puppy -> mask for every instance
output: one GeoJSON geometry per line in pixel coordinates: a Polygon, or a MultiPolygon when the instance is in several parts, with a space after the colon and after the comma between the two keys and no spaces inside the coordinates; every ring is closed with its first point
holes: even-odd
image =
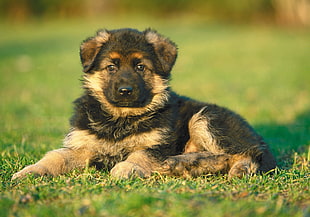
{"type": "Polygon", "coordinates": [[[83,84],[84,92],[82,96],[75,101],[75,112],[71,120],[71,129],[64,141],[63,147],[49,152],[38,162],[23,169],[13,175],[12,179],[22,178],[29,174],[57,176],[75,169],[82,169],[88,166],[94,166],[100,169],[109,170],[112,176],[119,178],[147,177],[156,172],[168,175],[188,177],[219,173],[226,174],[230,177],[237,177],[258,172],[266,172],[276,167],[275,161],[266,143],[242,117],[227,109],[213,104],[201,102],[179,95],[172,91],[169,85],[170,73],[177,57],[177,46],[167,38],[150,29],[142,32],[132,29],[99,30],[96,35],[85,40],[80,46],[80,55],[84,73],[83,84]]]}

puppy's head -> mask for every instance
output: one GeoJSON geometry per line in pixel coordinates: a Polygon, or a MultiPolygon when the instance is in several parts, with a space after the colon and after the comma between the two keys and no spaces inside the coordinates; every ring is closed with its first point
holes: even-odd
{"type": "Polygon", "coordinates": [[[80,55],[83,68],[85,73],[84,78],[84,86],[88,92],[100,102],[105,110],[115,117],[134,116],[140,115],[146,112],[159,109],[164,106],[169,97],[168,84],[171,69],[175,62],[177,55],[177,49],[175,44],[155,31],[148,29],[143,32],[131,29],[121,29],[109,31],[107,30],[98,31],[96,36],[86,39],[82,44],[80,50],[80,55]]]}

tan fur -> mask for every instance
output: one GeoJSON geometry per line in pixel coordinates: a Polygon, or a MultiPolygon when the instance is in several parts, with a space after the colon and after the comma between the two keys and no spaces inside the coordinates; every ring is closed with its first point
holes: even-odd
{"type": "Polygon", "coordinates": [[[153,44],[158,43],[159,40],[160,42],[160,37],[156,32],[150,31],[145,35],[145,36],[149,43],[153,44]]]}
{"type": "Polygon", "coordinates": [[[162,48],[161,44],[165,44],[167,50],[169,50],[170,54],[174,56],[177,54],[177,49],[173,44],[167,43],[168,40],[160,35],[156,32],[150,31],[148,31],[145,36],[147,41],[150,43],[155,45],[155,49],[158,48],[162,48]]]}
{"type": "Polygon", "coordinates": [[[162,134],[165,134],[162,129],[155,129],[149,132],[143,133],[138,135],[130,136],[118,142],[114,143],[108,141],[104,139],[97,139],[96,136],[90,134],[86,131],[80,130],[74,130],[68,134],[64,143],[66,147],[75,150],[89,150],[92,154],[92,156],[89,156],[90,161],[98,156],[103,156],[107,155],[112,156],[119,156],[118,162],[119,161],[125,160],[125,162],[120,162],[112,169],[111,174],[117,177],[128,178],[136,173],[141,177],[146,177],[150,175],[154,165],[157,165],[149,160],[152,160],[144,155],[144,150],[148,148],[158,144],[162,138],[162,134]],[[126,158],[127,153],[132,153],[126,158]]]}
{"type": "Polygon", "coordinates": [[[204,107],[197,113],[193,115],[189,122],[189,128],[190,138],[185,147],[185,153],[193,152],[206,151],[215,155],[221,154],[225,153],[224,152],[218,145],[216,137],[212,132],[215,130],[211,131],[210,128],[208,118],[204,115],[202,115],[202,111],[207,107],[204,107]]]}
{"type": "MultiPolygon", "coordinates": [[[[85,130],[72,130],[67,136],[64,141],[64,148],[59,149],[48,152],[42,159],[35,164],[27,167],[23,170],[13,176],[12,179],[21,177],[28,173],[31,173],[41,175],[49,174],[54,176],[68,172],[74,168],[84,168],[98,156],[103,155],[119,156],[122,153],[131,153],[126,161],[131,163],[126,163],[127,167],[126,168],[117,166],[118,169],[114,169],[114,172],[121,173],[123,178],[125,176],[121,170],[129,171],[128,165],[136,166],[134,164],[142,165],[145,174],[142,176],[148,176],[151,172],[153,163],[149,161],[149,158],[145,158],[144,149],[157,145],[162,137],[163,129],[154,129],[152,131],[133,136],[126,137],[125,139],[115,143],[110,142],[104,139],[97,139],[95,135],[91,134],[85,130]]],[[[124,160],[128,157],[124,155],[118,158],[119,161],[124,160]]]]}
{"type": "Polygon", "coordinates": [[[176,58],[177,54],[177,49],[176,45],[170,42],[169,43],[169,39],[165,38],[154,31],[147,31],[145,35],[146,40],[150,43],[154,45],[155,52],[156,52],[160,61],[161,61],[163,70],[167,72],[171,70],[176,58]],[[165,53],[165,55],[161,54],[165,53]]]}
{"type": "Polygon", "coordinates": [[[159,144],[162,138],[162,134],[164,134],[163,129],[154,129],[152,131],[135,135],[129,136],[122,140],[114,143],[104,139],[98,139],[94,134],[90,134],[87,130],[72,130],[67,136],[64,141],[64,146],[68,148],[76,150],[81,149],[85,149],[90,150],[95,153],[102,153],[107,154],[112,156],[120,154],[124,148],[128,152],[134,152],[139,150],[143,150],[154,145],[159,144]]]}
{"type": "Polygon", "coordinates": [[[202,151],[202,147],[198,144],[197,144],[190,139],[189,139],[187,143],[186,144],[184,152],[185,153],[199,152],[202,151]]]}
{"type": "Polygon", "coordinates": [[[121,55],[117,52],[111,52],[109,55],[111,59],[117,59],[121,58],[121,55]]]}
{"type": "Polygon", "coordinates": [[[184,176],[194,176],[197,174],[201,175],[201,174],[210,172],[212,167],[213,172],[219,172],[225,170],[225,167],[228,170],[229,178],[236,177],[241,177],[247,174],[253,174],[257,172],[259,165],[255,162],[254,162],[250,156],[238,154],[234,155],[227,155],[228,161],[223,161],[219,160],[220,158],[213,156],[222,156],[225,152],[218,145],[216,137],[213,132],[215,132],[214,128],[212,131],[209,128],[209,121],[206,115],[202,115],[203,110],[207,108],[205,106],[197,113],[193,115],[189,122],[189,128],[190,138],[185,147],[184,155],[180,155],[179,157],[170,157],[166,162],[166,167],[172,171],[171,167],[178,168],[173,170],[173,172],[179,171],[179,175],[184,176]],[[185,167],[195,162],[199,162],[196,167],[196,169],[191,168],[190,172],[185,167]],[[201,152],[206,152],[202,158],[201,152]],[[196,154],[186,154],[187,153],[198,153],[196,154]],[[208,164],[208,167],[205,165],[208,164]]]}
{"type": "Polygon", "coordinates": [[[110,34],[105,31],[101,31],[97,33],[97,36],[90,38],[83,43],[80,48],[80,52],[82,59],[85,59],[82,62],[84,69],[86,72],[93,61],[95,57],[98,53],[100,49],[101,46],[109,40],[110,34]]]}
{"type": "Polygon", "coordinates": [[[131,54],[132,58],[142,59],[143,58],[143,54],[140,52],[136,52],[131,54]]]}
{"type": "Polygon", "coordinates": [[[128,157],[128,159],[115,165],[115,166],[111,171],[111,175],[115,177],[124,178],[140,177],[144,178],[148,177],[161,166],[158,161],[154,159],[149,157],[144,150],[140,150],[133,153],[128,157]]]}
{"type": "Polygon", "coordinates": [[[241,177],[247,175],[253,174],[257,172],[259,166],[250,156],[238,154],[234,155],[224,154],[215,155],[211,153],[201,151],[199,152],[185,153],[181,155],[172,156],[167,159],[159,170],[162,173],[168,175],[180,176],[187,177],[204,175],[218,173],[228,173],[228,178],[241,177]]]}
{"type": "Polygon", "coordinates": [[[228,174],[229,178],[236,177],[241,177],[245,175],[252,174],[256,173],[259,167],[259,165],[255,162],[253,160],[250,156],[239,154],[235,154],[237,155],[232,155],[229,161],[229,165],[230,169],[228,174]]]}
{"type": "Polygon", "coordinates": [[[76,169],[83,168],[88,164],[90,158],[91,158],[92,154],[91,150],[84,149],[74,150],[67,148],[62,148],[60,149],[54,150],[47,153],[41,160],[34,164],[26,167],[24,169],[13,175],[12,179],[21,178],[27,174],[42,175],[52,175],[54,176],[68,172],[73,169],[76,168],[76,169]]]}
{"type": "Polygon", "coordinates": [[[213,174],[222,172],[223,173],[227,173],[229,167],[228,163],[229,161],[230,155],[224,154],[218,155],[214,155],[207,152],[198,152],[194,153],[187,153],[180,155],[170,157],[165,161],[163,165],[159,170],[160,173],[168,175],[187,177],[196,177],[202,175],[213,174]]]}
{"type": "Polygon", "coordinates": [[[98,32],[96,37],[95,38],[96,41],[100,43],[105,43],[109,40],[110,36],[110,35],[107,31],[103,30],[102,30],[98,32]]]}

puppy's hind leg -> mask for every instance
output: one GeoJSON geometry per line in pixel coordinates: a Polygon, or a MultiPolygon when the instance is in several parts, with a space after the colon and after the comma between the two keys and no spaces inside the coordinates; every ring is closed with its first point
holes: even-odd
{"type": "Polygon", "coordinates": [[[228,169],[230,156],[226,154],[214,155],[207,152],[196,152],[194,153],[187,153],[180,155],[170,157],[165,160],[162,166],[159,171],[161,173],[167,175],[187,177],[196,177],[202,175],[221,173],[227,173],[228,169]]]}
{"type": "Polygon", "coordinates": [[[197,176],[201,175],[219,173],[219,172],[226,173],[228,172],[228,170],[230,155],[224,153],[218,145],[217,136],[214,135],[215,130],[211,128],[208,117],[204,113],[207,107],[203,107],[200,111],[193,115],[188,124],[190,138],[187,142],[184,149],[184,153],[182,155],[172,156],[167,159],[164,163],[163,168],[164,174],[172,175],[177,176],[197,176]]]}

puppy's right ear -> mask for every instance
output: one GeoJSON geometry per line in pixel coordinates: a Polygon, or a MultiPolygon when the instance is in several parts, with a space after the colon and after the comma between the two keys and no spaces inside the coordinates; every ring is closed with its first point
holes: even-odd
{"type": "Polygon", "coordinates": [[[109,40],[110,34],[107,30],[100,30],[102,31],[98,31],[96,36],[95,37],[91,37],[87,39],[84,41],[83,42],[80,47],[80,57],[82,64],[83,68],[83,72],[88,72],[92,67],[92,65],[103,44],[107,42],[109,40]]]}

